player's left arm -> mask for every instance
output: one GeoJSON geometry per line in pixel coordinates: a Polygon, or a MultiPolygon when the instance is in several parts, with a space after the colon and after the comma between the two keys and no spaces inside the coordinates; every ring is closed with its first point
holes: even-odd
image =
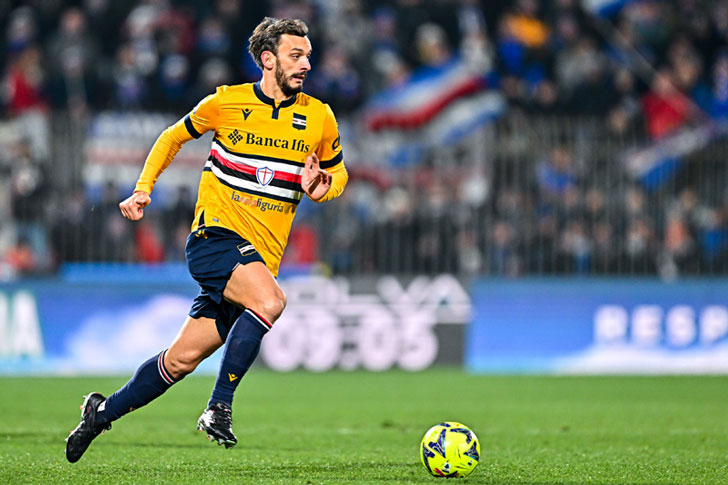
{"type": "Polygon", "coordinates": [[[324,105],[326,110],[324,119],[321,143],[315,153],[307,158],[302,180],[303,191],[313,200],[320,203],[336,198],[342,193],[348,181],[348,173],[344,164],[343,156],[337,124],[333,113],[328,105],[324,105]]]}

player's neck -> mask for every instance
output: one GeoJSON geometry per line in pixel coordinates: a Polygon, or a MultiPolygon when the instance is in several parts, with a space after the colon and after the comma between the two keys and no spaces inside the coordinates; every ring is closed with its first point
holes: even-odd
{"type": "Polygon", "coordinates": [[[264,75],[260,83],[261,89],[263,94],[275,101],[276,105],[281,102],[285,100],[290,98],[290,96],[286,96],[282,91],[279,86],[274,77],[270,77],[264,75]]]}

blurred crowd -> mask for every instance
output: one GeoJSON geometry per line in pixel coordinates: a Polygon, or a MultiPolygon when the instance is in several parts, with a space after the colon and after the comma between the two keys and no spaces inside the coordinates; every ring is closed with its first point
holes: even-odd
{"type": "Polygon", "coordinates": [[[204,2],[189,0],[141,0],[122,2],[107,0],[36,0],[16,1],[0,0],[0,27],[6,34],[2,40],[6,89],[4,104],[12,114],[31,108],[79,110],[164,110],[183,113],[220,85],[258,80],[261,73],[247,52],[247,39],[255,26],[265,16],[301,18],[307,22],[314,51],[312,74],[306,85],[307,92],[326,99],[337,114],[345,115],[360,106],[368,96],[386,87],[404,82],[414,68],[446,62],[461,43],[486,33],[485,18],[476,1],[412,1],[384,2],[361,0],[327,1],[223,0],[204,2]]]}
{"type": "MultiPolygon", "coordinates": [[[[373,94],[405,84],[415,74],[461,59],[482,74],[489,89],[499,90],[508,102],[507,116],[552,117],[566,124],[586,117],[602,119],[599,134],[623,149],[662,141],[681,129],[728,117],[728,0],[634,0],[609,19],[591,14],[576,0],[395,0],[290,0],[139,0],[124,2],[105,0],[0,0],[0,77],[0,146],[1,195],[0,278],[53,271],[64,261],[181,261],[195,196],[185,187],[135,227],[118,217],[116,206],[127,188],[109,184],[99,193],[89,193],[81,187],[59,187],[48,119],[54,112],[79,120],[104,110],[159,111],[181,116],[218,85],[258,80],[260,74],[247,52],[247,36],[264,16],[303,18],[309,24],[314,53],[305,91],[330,103],[342,126],[354,125],[373,94]],[[5,141],[10,130],[1,123],[12,122],[22,141],[5,141]]],[[[664,276],[726,271],[724,193],[700,189],[706,181],[725,180],[722,164],[696,174],[677,171],[675,177],[688,176],[689,181],[652,190],[628,178],[618,164],[569,139],[519,160],[516,181],[512,159],[466,160],[451,166],[429,154],[416,167],[394,168],[385,178],[369,166],[365,150],[347,151],[353,179],[342,201],[315,213],[304,209],[294,230],[286,260],[291,263],[323,261],[336,273],[446,271],[468,274],[660,274],[664,276]]]]}
{"type": "Polygon", "coordinates": [[[513,104],[531,112],[546,113],[564,113],[604,117],[614,134],[626,133],[630,125],[642,125],[652,140],[668,136],[687,123],[708,119],[724,119],[728,114],[728,2],[689,0],[628,2],[616,17],[609,19],[587,15],[573,0],[557,0],[541,7],[537,0],[520,0],[499,20],[496,43],[501,90],[513,104]]]}
{"type": "MultiPolygon", "coordinates": [[[[335,273],[354,274],[361,272],[414,273],[420,271],[429,273],[452,272],[468,276],[588,275],[659,276],[665,279],[701,275],[725,275],[728,271],[728,195],[725,190],[728,174],[724,159],[712,160],[704,154],[681,172],[682,181],[651,189],[620,175],[608,173],[615,168],[603,160],[588,167],[574,154],[580,151],[574,146],[559,144],[543,157],[531,159],[498,158],[481,170],[463,167],[445,171],[430,167],[418,171],[416,181],[402,179],[406,174],[390,177],[357,174],[357,182],[348,188],[340,203],[327,207],[320,223],[325,222],[330,235],[324,254],[335,273]]],[[[728,152],[728,144],[723,142],[718,153],[728,152]]]]}

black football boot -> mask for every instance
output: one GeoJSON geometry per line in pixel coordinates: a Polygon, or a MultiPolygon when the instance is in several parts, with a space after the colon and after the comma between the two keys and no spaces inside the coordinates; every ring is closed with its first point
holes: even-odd
{"type": "Polygon", "coordinates": [[[223,445],[227,448],[234,447],[237,443],[237,439],[232,430],[232,413],[231,409],[227,404],[220,402],[215,402],[205,410],[198,420],[197,429],[206,432],[209,440],[218,442],[218,445],[223,445]]]}
{"type": "Polygon", "coordinates": [[[96,424],[96,417],[99,405],[104,402],[106,398],[101,393],[93,392],[86,396],[81,408],[81,421],[77,427],[72,431],[66,440],[66,447],[65,451],[66,457],[69,462],[74,463],[80,459],[91,443],[98,435],[111,428],[111,424],[103,425],[96,424]]]}

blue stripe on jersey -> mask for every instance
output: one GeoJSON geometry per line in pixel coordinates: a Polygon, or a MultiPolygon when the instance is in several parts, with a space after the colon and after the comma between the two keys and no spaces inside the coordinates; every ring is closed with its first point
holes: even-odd
{"type": "Polygon", "coordinates": [[[197,131],[194,127],[189,114],[184,118],[184,123],[186,128],[191,136],[196,139],[200,138],[203,135],[197,131]]]}
{"type": "Polygon", "coordinates": [[[330,160],[326,161],[321,161],[320,164],[320,168],[323,169],[327,169],[332,167],[339,163],[339,162],[343,160],[343,151],[342,149],[335,157],[330,160]]]}

